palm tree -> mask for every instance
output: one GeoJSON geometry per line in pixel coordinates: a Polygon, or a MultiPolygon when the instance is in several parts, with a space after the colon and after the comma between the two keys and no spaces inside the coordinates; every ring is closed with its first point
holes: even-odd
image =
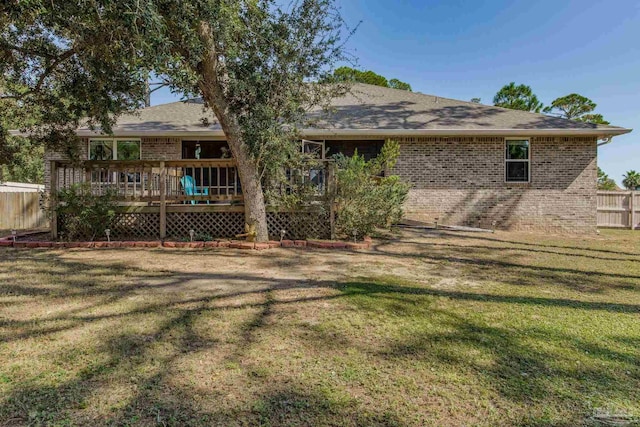
{"type": "Polygon", "coordinates": [[[630,170],[623,176],[623,180],[622,182],[625,187],[630,190],[635,190],[640,189],[640,174],[634,170],[630,170]]]}

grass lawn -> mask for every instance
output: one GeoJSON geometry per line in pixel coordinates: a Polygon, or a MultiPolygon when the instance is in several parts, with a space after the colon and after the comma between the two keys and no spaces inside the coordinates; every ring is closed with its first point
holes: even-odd
{"type": "Polygon", "coordinates": [[[512,233],[478,234],[406,231],[399,238],[378,242],[373,250],[359,253],[299,249],[262,251],[141,249],[67,250],[0,250],[0,425],[118,425],[412,426],[561,426],[598,425],[591,417],[598,413],[640,416],[640,232],[604,230],[600,236],[581,238],[512,233]]]}

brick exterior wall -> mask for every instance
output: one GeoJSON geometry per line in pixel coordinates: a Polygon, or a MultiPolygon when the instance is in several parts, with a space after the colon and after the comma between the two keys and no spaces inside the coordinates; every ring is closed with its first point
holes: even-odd
{"type": "Polygon", "coordinates": [[[141,138],[141,154],[142,160],[180,160],[182,157],[182,149],[181,138],[141,138]]]}
{"type": "Polygon", "coordinates": [[[394,171],[412,185],[405,208],[406,218],[432,222],[437,219],[439,223],[489,228],[495,227],[499,229],[581,233],[594,232],[596,228],[596,218],[597,142],[595,138],[583,137],[560,138],[546,137],[531,138],[530,151],[531,183],[505,183],[505,143],[503,137],[449,138],[440,137],[416,138],[398,137],[401,147],[401,154],[394,171]]]}
{"type": "MultiPolygon", "coordinates": [[[[530,139],[531,183],[505,183],[504,137],[397,137],[393,138],[401,143],[401,155],[393,172],[412,185],[405,208],[406,218],[445,224],[491,228],[495,225],[497,229],[580,233],[595,232],[596,226],[597,139],[589,137],[539,137],[530,139]]],[[[181,158],[181,138],[142,138],[141,152],[143,160],[172,160],[181,158]]],[[[49,190],[49,161],[64,158],[59,152],[47,152],[45,156],[45,186],[49,190]]],[[[81,157],[87,159],[87,140],[85,137],[81,149],[81,157]]],[[[347,139],[376,139],[365,136],[347,139]]]]}

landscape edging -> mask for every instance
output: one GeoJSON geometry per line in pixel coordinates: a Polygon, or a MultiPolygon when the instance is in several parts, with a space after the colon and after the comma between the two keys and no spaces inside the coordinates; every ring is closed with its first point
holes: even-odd
{"type": "Polygon", "coordinates": [[[29,248],[29,249],[42,248],[58,249],[63,248],[156,248],[188,248],[193,249],[206,248],[222,248],[252,250],[264,250],[276,248],[299,248],[355,250],[371,248],[372,239],[366,236],[362,242],[331,241],[310,239],[304,240],[290,240],[259,242],[252,242],[233,240],[199,241],[189,242],[163,241],[103,241],[69,242],[47,241],[13,241],[13,236],[0,238],[0,247],[29,248]]]}

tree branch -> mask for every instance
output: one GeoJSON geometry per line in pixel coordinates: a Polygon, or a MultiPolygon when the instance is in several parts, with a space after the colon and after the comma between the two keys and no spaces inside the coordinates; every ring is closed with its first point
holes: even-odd
{"type": "Polygon", "coordinates": [[[152,85],[157,86],[152,89],[149,90],[149,94],[151,94],[164,87],[166,87],[170,85],[170,83],[166,82],[162,82],[164,83],[150,83],[149,85],[150,87],[152,85]]]}
{"type": "Polygon", "coordinates": [[[0,99],[4,100],[11,99],[18,100],[22,99],[26,96],[34,94],[39,92],[46,78],[53,73],[60,64],[61,63],[70,58],[76,53],[76,48],[72,48],[68,50],[57,56],[49,56],[52,61],[45,69],[40,76],[34,87],[27,91],[21,94],[17,95],[16,94],[10,95],[1,95],[0,99]]]}
{"type": "Polygon", "coordinates": [[[76,52],[76,48],[71,48],[60,55],[54,59],[50,65],[44,70],[32,92],[35,93],[39,91],[44,81],[57,67],[60,63],[72,57],[76,52]]]}
{"type": "Polygon", "coordinates": [[[57,56],[48,52],[45,52],[33,49],[29,49],[19,46],[8,43],[4,41],[0,41],[0,47],[6,50],[12,50],[21,53],[25,55],[34,55],[43,57],[49,59],[55,59],[57,56]]]}

